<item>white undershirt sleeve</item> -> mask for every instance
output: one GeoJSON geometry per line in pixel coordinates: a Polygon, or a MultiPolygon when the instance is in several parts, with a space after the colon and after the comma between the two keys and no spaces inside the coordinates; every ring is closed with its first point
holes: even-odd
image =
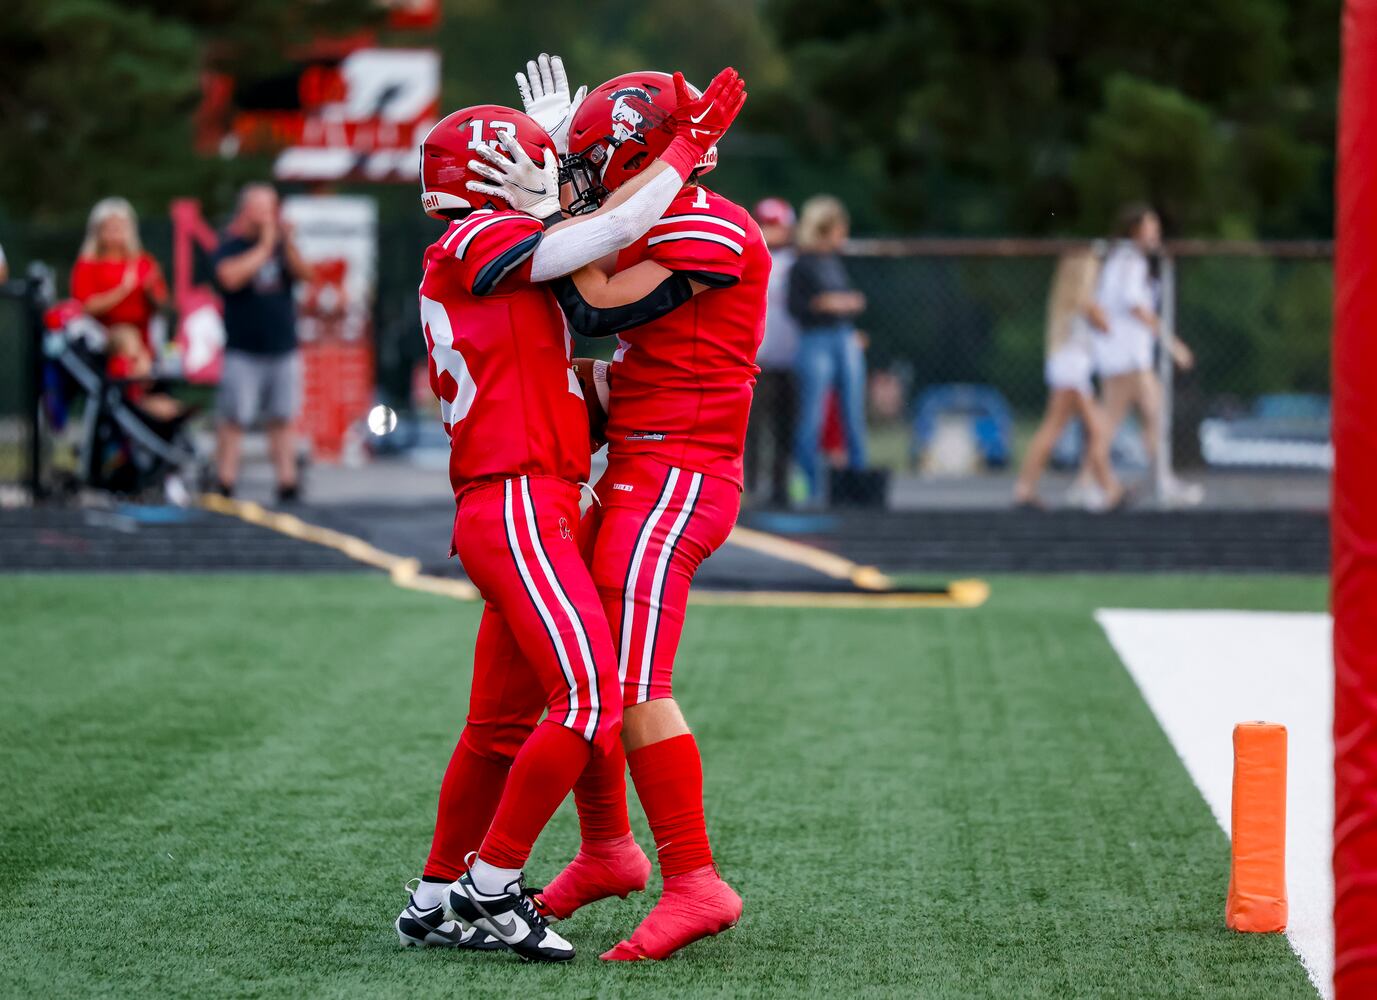
{"type": "Polygon", "coordinates": [[[667,169],[656,176],[624,203],[607,212],[575,220],[574,224],[562,226],[546,234],[532,255],[531,281],[541,282],[562,276],[634,243],[661,217],[685,182],[674,169],[667,169]]]}

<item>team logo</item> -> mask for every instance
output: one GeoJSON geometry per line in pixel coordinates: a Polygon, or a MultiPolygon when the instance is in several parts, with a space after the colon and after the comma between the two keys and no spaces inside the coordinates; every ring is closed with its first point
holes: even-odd
{"type": "Polygon", "coordinates": [[[615,91],[607,98],[613,102],[613,108],[611,112],[612,140],[617,145],[630,141],[646,145],[645,133],[664,124],[667,115],[655,106],[653,100],[654,92],[650,88],[638,86],[628,86],[615,91]]]}
{"type": "Polygon", "coordinates": [[[565,517],[559,517],[559,531],[562,538],[566,540],[572,540],[572,532],[567,520],[565,517]]]}

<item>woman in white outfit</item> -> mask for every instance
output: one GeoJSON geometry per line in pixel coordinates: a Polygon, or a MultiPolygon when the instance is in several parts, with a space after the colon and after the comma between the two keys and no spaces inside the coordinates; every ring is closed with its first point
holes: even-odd
{"type": "Polygon", "coordinates": [[[1109,507],[1117,507],[1125,495],[1109,463],[1109,440],[1093,396],[1092,377],[1094,361],[1092,354],[1096,341],[1102,339],[1109,326],[1094,297],[1100,265],[1091,247],[1065,253],[1058,261],[1048,301],[1046,332],[1046,357],[1045,374],[1049,392],[1045,415],[1027,450],[1013,493],[1016,506],[1042,508],[1036,489],[1054,445],[1070,420],[1079,418],[1085,431],[1087,468],[1094,477],[1109,507]]]}
{"type": "MultiPolygon", "coordinates": [[[[1146,205],[1132,205],[1121,214],[1118,240],[1106,258],[1101,271],[1097,300],[1107,323],[1107,334],[1094,340],[1094,364],[1101,381],[1102,401],[1108,439],[1111,444],[1131,405],[1138,411],[1148,461],[1155,467],[1160,430],[1162,389],[1154,367],[1154,347],[1161,330],[1156,293],[1147,258],[1161,246],[1161,223],[1155,211],[1146,205]]],[[[1195,362],[1189,347],[1174,337],[1168,342],[1175,364],[1186,370],[1195,362]]]]}

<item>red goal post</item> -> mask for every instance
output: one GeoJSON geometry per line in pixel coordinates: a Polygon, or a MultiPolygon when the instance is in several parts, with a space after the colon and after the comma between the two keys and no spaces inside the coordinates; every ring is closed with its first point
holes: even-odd
{"type": "Polygon", "coordinates": [[[1333,366],[1333,437],[1335,453],[1331,523],[1335,686],[1334,690],[1335,812],[1334,850],[1335,1000],[1359,1000],[1377,996],[1377,0],[1346,0],[1343,15],[1336,216],[1337,240],[1333,366]]]}

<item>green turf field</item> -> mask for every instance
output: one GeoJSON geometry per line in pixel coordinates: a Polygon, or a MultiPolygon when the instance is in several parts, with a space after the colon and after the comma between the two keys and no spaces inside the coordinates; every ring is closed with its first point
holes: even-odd
{"type": "MultiPolygon", "coordinates": [[[[679,661],[680,696],[704,750],[710,827],[722,871],[746,899],[742,925],[663,964],[604,966],[595,956],[629,932],[651,903],[647,897],[596,905],[561,928],[582,952],[570,967],[525,967],[511,956],[400,951],[390,925],[427,850],[436,789],[461,719],[477,607],[396,589],[381,577],[0,577],[0,802],[0,995],[249,996],[553,996],[1286,997],[1315,995],[1281,936],[1235,936],[1222,927],[1228,844],[1090,614],[1100,606],[1322,609],[1326,584],[1317,578],[1121,577],[994,578],[992,601],[975,611],[693,609],[679,661]]],[[[531,874],[538,883],[575,849],[577,824],[567,804],[536,848],[531,874]]]]}

